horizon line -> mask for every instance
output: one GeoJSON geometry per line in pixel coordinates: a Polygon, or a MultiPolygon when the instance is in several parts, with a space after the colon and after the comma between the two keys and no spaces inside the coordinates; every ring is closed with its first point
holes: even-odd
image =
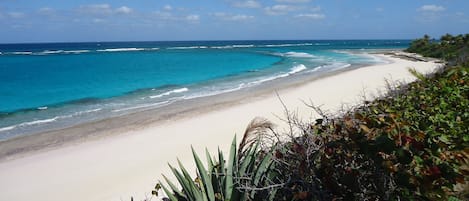
{"type": "Polygon", "coordinates": [[[212,40],[124,40],[120,41],[116,40],[102,41],[75,41],[71,42],[61,41],[50,42],[52,41],[36,42],[12,42],[0,43],[0,45],[4,45],[25,44],[54,44],[77,43],[117,43],[122,42],[120,43],[131,42],[142,42],[140,43],[149,42],[209,42],[242,41],[348,41],[355,41],[374,40],[378,41],[391,40],[415,40],[413,39],[243,39],[245,40],[239,39],[228,39],[224,40],[220,39],[216,39],[212,40]]]}

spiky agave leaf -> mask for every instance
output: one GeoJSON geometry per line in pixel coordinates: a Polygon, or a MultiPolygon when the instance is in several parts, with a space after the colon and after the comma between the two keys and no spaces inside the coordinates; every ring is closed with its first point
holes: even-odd
{"type": "Polygon", "coordinates": [[[212,180],[211,182],[210,172],[207,171],[203,165],[200,159],[193,148],[192,147],[192,151],[194,159],[196,164],[197,170],[199,174],[201,180],[200,187],[205,194],[204,198],[205,197],[210,201],[215,201],[215,194],[213,189],[212,180]]]}
{"type": "MultiPolygon", "coordinates": [[[[174,195],[172,194],[175,193],[179,196],[183,197],[183,194],[179,191],[177,187],[176,187],[163,175],[164,178],[170,187],[172,191],[172,192],[166,187],[163,185],[161,185],[161,186],[163,190],[166,194],[170,200],[174,201],[178,201],[177,197],[174,195]]],[[[161,183],[163,182],[159,181],[160,184],[163,184],[161,183]]]]}
{"type": "MultiPolygon", "coordinates": [[[[179,171],[170,165],[170,167],[176,177],[182,188],[182,192],[176,189],[178,188],[165,177],[169,187],[174,191],[171,200],[178,197],[193,201],[212,201],[221,200],[228,201],[232,200],[234,201],[251,199],[255,197],[257,192],[237,189],[240,185],[248,187],[258,187],[263,184],[268,176],[268,171],[272,163],[271,159],[272,153],[265,153],[259,149],[259,143],[250,143],[244,147],[243,158],[238,155],[236,135],[232,142],[228,158],[225,159],[223,152],[218,149],[218,161],[212,161],[207,150],[206,151],[208,169],[205,168],[196,152],[192,149],[193,155],[197,170],[197,177],[195,181],[193,180],[179,160],[178,159],[179,171]]],[[[171,193],[167,187],[162,188],[167,194],[171,193]]]]}
{"type": "Polygon", "coordinates": [[[233,176],[234,170],[236,167],[237,158],[236,157],[236,135],[233,139],[230,149],[230,154],[228,160],[227,168],[226,172],[226,176],[224,182],[224,196],[226,200],[230,200],[234,190],[235,190],[233,180],[233,176]]]}

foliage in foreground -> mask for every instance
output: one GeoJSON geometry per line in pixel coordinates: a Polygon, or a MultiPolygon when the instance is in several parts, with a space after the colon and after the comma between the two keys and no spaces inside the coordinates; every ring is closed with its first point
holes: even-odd
{"type": "Polygon", "coordinates": [[[182,190],[165,177],[167,183],[169,188],[160,182],[155,188],[154,195],[161,187],[171,200],[223,201],[234,200],[267,200],[272,195],[276,195],[270,191],[275,191],[275,185],[271,185],[273,180],[278,174],[274,169],[274,164],[272,158],[272,153],[261,148],[258,138],[252,138],[252,133],[264,132],[257,129],[269,129],[271,125],[269,122],[258,119],[253,121],[246,131],[246,132],[238,150],[236,143],[236,138],[232,141],[229,156],[226,160],[224,155],[219,149],[217,158],[212,160],[208,150],[206,153],[208,167],[205,168],[197,153],[192,149],[197,171],[197,176],[194,180],[181,163],[179,163],[179,170],[170,165],[170,167],[180,185],[182,190]]]}
{"type": "MultiPolygon", "coordinates": [[[[426,78],[421,75],[416,75],[422,79],[407,86],[405,90],[401,89],[394,90],[392,96],[374,101],[352,111],[340,118],[332,119],[325,119],[304,132],[302,137],[294,139],[289,145],[290,149],[298,150],[286,158],[302,156],[302,160],[297,160],[296,173],[301,175],[296,177],[311,186],[319,186],[329,192],[330,197],[337,200],[396,200],[400,199],[435,200],[447,200],[449,196],[454,194],[453,189],[456,183],[464,183],[468,178],[467,167],[469,160],[469,67],[455,67],[446,69],[441,73],[432,78],[426,78]],[[317,151],[309,152],[302,151],[318,147],[322,147],[317,151]],[[300,174],[306,171],[311,179],[305,181],[307,177],[300,174]],[[322,142],[318,143],[319,138],[322,142]]],[[[291,165],[284,169],[289,169],[296,166],[291,165]]]]}

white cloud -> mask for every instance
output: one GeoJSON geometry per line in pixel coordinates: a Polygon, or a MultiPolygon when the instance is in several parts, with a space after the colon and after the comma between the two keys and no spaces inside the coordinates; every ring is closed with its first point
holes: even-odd
{"type": "Polygon", "coordinates": [[[175,17],[173,17],[173,15],[169,12],[154,11],[156,12],[152,13],[157,17],[161,19],[165,19],[166,20],[171,19],[175,19],[175,17]]]}
{"type": "Polygon", "coordinates": [[[162,8],[167,11],[171,11],[173,9],[171,5],[166,5],[162,8]]]}
{"type": "Polygon", "coordinates": [[[232,16],[228,19],[235,21],[240,21],[249,20],[254,18],[254,16],[246,15],[234,15],[232,16]]]}
{"type": "Polygon", "coordinates": [[[310,13],[306,13],[302,14],[299,14],[294,17],[303,18],[305,18],[317,20],[324,19],[326,16],[324,14],[310,13]]]}
{"type": "Polygon", "coordinates": [[[317,7],[312,7],[310,10],[313,12],[317,12],[321,11],[321,7],[319,6],[315,6],[317,7]]]}
{"type": "Polygon", "coordinates": [[[21,12],[8,12],[7,14],[9,17],[17,19],[25,17],[25,14],[21,12]]]}
{"type": "Polygon", "coordinates": [[[184,18],[188,21],[193,21],[191,22],[198,21],[200,20],[200,16],[198,15],[188,15],[184,18]]]}
{"type": "Polygon", "coordinates": [[[58,14],[56,10],[49,7],[44,7],[42,8],[41,8],[37,10],[37,14],[41,16],[50,18],[57,17],[57,13],[58,14]]]}
{"type": "Polygon", "coordinates": [[[436,12],[444,11],[446,9],[442,6],[432,5],[424,5],[416,10],[421,11],[436,12]]]}
{"type": "Polygon", "coordinates": [[[123,14],[129,14],[133,12],[133,9],[130,8],[126,6],[121,6],[123,7],[120,7],[116,9],[116,13],[123,14]]]}
{"type": "Polygon", "coordinates": [[[235,21],[244,21],[252,19],[254,19],[254,16],[241,14],[231,14],[220,12],[219,13],[215,13],[214,16],[222,20],[235,21]]]}
{"type": "Polygon", "coordinates": [[[307,3],[311,1],[309,0],[276,0],[277,2],[286,3],[307,3]]]}
{"type": "Polygon", "coordinates": [[[248,0],[246,1],[237,1],[232,4],[236,7],[243,8],[260,8],[261,6],[262,5],[258,2],[253,0],[248,0]]]}
{"type": "Polygon", "coordinates": [[[93,18],[93,23],[101,23],[105,22],[105,20],[100,18],[95,18],[94,20],[93,18]]]}
{"type": "Polygon", "coordinates": [[[289,12],[298,10],[298,7],[293,6],[289,5],[275,5],[273,6],[264,8],[265,12],[270,15],[283,15],[288,13],[289,12]]]}
{"type": "Polygon", "coordinates": [[[47,14],[55,12],[54,11],[54,9],[48,7],[45,7],[41,8],[37,11],[42,14],[47,14]]]}
{"type": "Polygon", "coordinates": [[[110,5],[108,4],[92,4],[90,5],[84,5],[80,6],[79,11],[84,13],[96,15],[107,15],[112,14],[112,9],[110,5]]]}

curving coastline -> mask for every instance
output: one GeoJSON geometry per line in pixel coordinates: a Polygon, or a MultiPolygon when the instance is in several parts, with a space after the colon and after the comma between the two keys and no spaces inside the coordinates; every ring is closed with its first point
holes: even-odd
{"type": "MultiPolygon", "coordinates": [[[[407,70],[411,66],[422,72],[430,72],[440,65],[433,62],[411,61],[380,54],[376,54],[392,62],[388,64],[360,67],[333,73],[323,77],[290,82],[276,83],[268,87],[235,92],[221,96],[203,98],[196,100],[190,100],[165,112],[160,111],[157,115],[155,110],[146,111],[78,126],[35,136],[20,138],[15,141],[0,142],[0,147],[4,161],[0,163],[0,187],[5,190],[0,199],[28,200],[33,194],[35,200],[60,200],[65,197],[72,200],[126,200],[133,196],[137,199],[144,197],[146,192],[140,192],[144,189],[151,189],[157,179],[150,176],[161,172],[170,176],[166,163],[174,163],[177,156],[185,164],[191,161],[189,148],[192,144],[198,151],[206,147],[210,150],[215,150],[217,145],[228,145],[234,133],[240,134],[251,119],[257,116],[263,116],[277,124],[279,129],[287,128],[281,118],[284,112],[279,97],[290,110],[298,112],[298,116],[309,119],[315,115],[307,109],[302,101],[310,102],[332,111],[339,109],[344,104],[352,105],[361,99],[364,92],[369,96],[385,89],[385,78],[407,82],[414,79],[407,70]],[[30,144],[9,153],[4,150],[15,148],[18,144],[34,140],[43,141],[50,144],[41,147],[30,144]],[[30,188],[21,189],[14,187],[27,182],[30,188]],[[80,194],[71,198],[69,194],[79,188],[80,194]],[[35,173],[37,169],[44,170],[39,174],[35,173]],[[105,190],[99,187],[106,186],[105,190]]],[[[228,147],[220,147],[223,151],[228,147]]]]}

